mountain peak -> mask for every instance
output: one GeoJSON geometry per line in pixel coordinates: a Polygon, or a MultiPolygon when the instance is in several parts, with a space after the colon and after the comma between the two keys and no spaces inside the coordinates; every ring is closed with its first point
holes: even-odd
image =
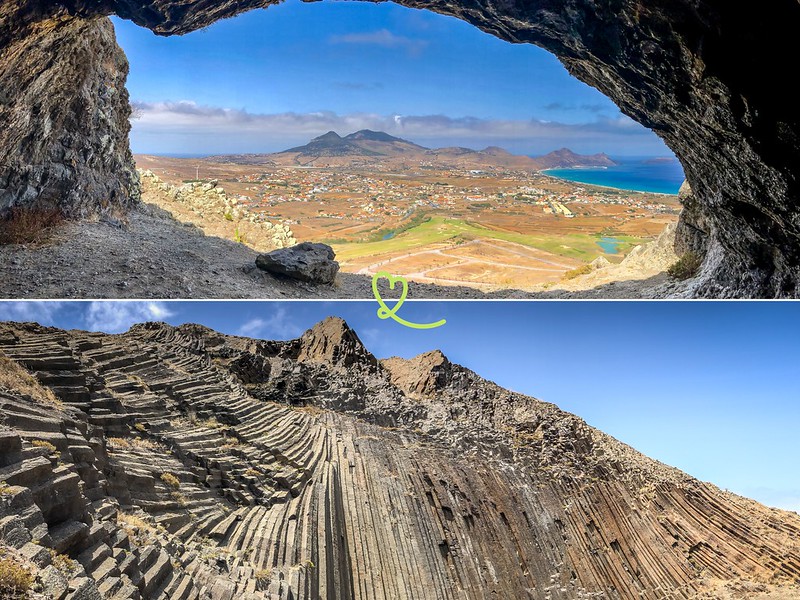
{"type": "Polygon", "coordinates": [[[398,142],[406,141],[386,133],[367,129],[363,129],[345,136],[344,139],[351,140],[364,140],[369,141],[392,142],[398,142]]]}
{"type": "Polygon", "coordinates": [[[374,157],[395,156],[419,153],[427,149],[407,140],[393,136],[385,132],[363,129],[342,137],[335,132],[330,131],[313,139],[305,145],[289,149],[283,152],[295,152],[311,156],[341,157],[343,156],[374,157]]]}
{"type": "Polygon", "coordinates": [[[568,148],[564,147],[534,159],[540,169],[580,167],[602,167],[615,166],[618,164],[605,153],[601,153],[590,155],[584,155],[578,154],[568,148]]]}
{"type": "Polygon", "coordinates": [[[480,151],[481,153],[493,156],[509,156],[512,154],[504,149],[500,147],[496,146],[489,146],[480,151]]]}
{"type": "Polygon", "coordinates": [[[300,348],[297,360],[301,362],[316,362],[348,367],[358,363],[365,364],[371,367],[377,367],[377,359],[367,350],[354,330],[342,319],[338,317],[328,317],[305,332],[299,339],[300,348]]]}
{"type": "Polygon", "coordinates": [[[311,140],[312,142],[317,141],[337,141],[343,139],[339,134],[332,130],[320,136],[316,137],[311,140]]]}

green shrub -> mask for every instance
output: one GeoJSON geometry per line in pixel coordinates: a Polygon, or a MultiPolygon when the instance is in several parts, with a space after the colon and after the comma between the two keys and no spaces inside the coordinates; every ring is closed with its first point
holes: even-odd
{"type": "Polygon", "coordinates": [[[702,259],[698,255],[693,252],[686,252],[673,264],[668,268],[667,273],[672,277],[681,280],[689,279],[697,274],[702,263],[702,259]]]}

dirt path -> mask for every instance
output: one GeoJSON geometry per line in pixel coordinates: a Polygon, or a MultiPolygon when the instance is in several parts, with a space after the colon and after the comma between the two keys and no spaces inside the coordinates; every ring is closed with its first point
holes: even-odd
{"type": "Polygon", "coordinates": [[[463,285],[486,291],[491,291],[497,289],[497,284],[436,276],[436,273],[444,269],[460,268],[468,271],[471,267],[483,265],[495,268],[505,268],[542,273],[562,273],[573,267],[537,256],[540,251],[512,242],[495,243],[484,239],[475,239],[458,245],[444,248],[423,249],[387,258],[359,269],[356,273],[362,275],[372,275],[379,271],[386,270],[393,272],[391,266],[395,261],[431,255],[441,256],[452,260],[452,262],[413,272],[405,272],[401,274],[410,280],[441,285],[463,285]],[[495,260],[479,258],[475,256],[456,254],[454,250],[461,250],[466,247],[481,245],[501,250],[504,252],[520,256],[533,263],[537,262],[557,268],[551,268],[515,263],[508,263],[495,260]],[[508,246],[520,246],[521,250],[508,246]]]}

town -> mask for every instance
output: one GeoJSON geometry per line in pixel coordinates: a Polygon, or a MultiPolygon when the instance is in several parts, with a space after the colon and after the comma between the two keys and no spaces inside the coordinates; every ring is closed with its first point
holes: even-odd
{"type": "Polygon", "coordinates": [[[675,196],[618,190],[568,182],[530,169],[441,165],[426,161],[351,161],[346,165],[282,164],[244,164],[216,159],[197,160],[138,155],[137,163],[174,185],[197,180],[215,180],[248,211],[268,221],[289,226],[297,240],[331,243],[345,271],[369,274],[382,269],[423,281],[490,288],[510,284],[526,286],[558,281],[564,274],[602,255],[612,262],[621,260],[629,249],[656,236],[667,224],[676,220],[680,205],[675,196]]]}

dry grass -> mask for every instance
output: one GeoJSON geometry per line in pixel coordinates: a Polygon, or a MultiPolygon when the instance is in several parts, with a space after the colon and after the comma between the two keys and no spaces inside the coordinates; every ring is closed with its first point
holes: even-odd
{"type": "Polygon", "coordinates": [[[43,243],[51,237],[57,227],[65,221],[63,213],[57,208],[24,209],[20,207],[13,207],[4,218],[0,219],[0,244],[18,244],[43,243]]]}
{"type": "Polygon", "coordinates": [[[212,429],[227,429],[227,426],[218,422],[218,421],[215,417],[211,417],[199,423],[203,426],[212,429]]]}
{"type": "Polygon", "coordinates": [[[29,396],[39,403],[51,406],[61,407],[62,403],[53,393],[50,389],[46,388],[40,384],[38,380],[17,363],[6,356],[0,350],[0,386],[17,393],[29,396]]]}
{"type": "Polygon", "coordinates": [[[72,571],[76,568],[76,563],[67,555],[58,553],[54,550],[50,548],[50,552],[53,566],[65,575],[70,575],[72,571]]]}
{"type": "Polygon", "coordinates": [[[566,272],[564,274],[562,277],[563,280],[570,280],[580,276],[588,274],[592,272],[595,268],[590,264],[586,264],[566,272]]]}
{"type": "Polygon", "coordinates": [[[107,439],[107,444],[113,448],[130,449],[154,449],[159,448],[159,445],[149,439],[139,438],[127,438],[111,437],[107,439]]]}
{"type": "Polygon", "coordinates": [[[21,564],[12,558],[0,558],[0,598],[7,599],[23,599],[28,597],[33,584],[33,577],[29,571],[21,564]]]}
{"type": "Polygon", "coordinates": [[[118,512],[117,517],[117,523],[125,532],[134,544],[140,546],[144,546],[148,545],[157,533],[158,529],[141,518],[135,515],[118,512]]]}
{"type": "Polygon", "coordinates": [[[224,443],[219,448],[222,450],[228,450],[242,445],[241,441],[236,438],[230,437],[224,437],[224,443]]]}
{"type": "Polygon", "coordinates": [[[254,577],[257,591],[266,591],[268,587],[272,577],[272,569],[262,569],[254,572],[254,577]]]}
{"type": "Polygon", "coordinates": [[[188,504],[188,500],[186,496],[182,493],[178,491],[173,491],[170,495],[172,499],[176,501],[181,507],[186,507],[188,504]]]}
{"type": "Polygon", "coordinates": [[[175,489],[180,488],[180,481],[174,474],[168,473],[163,473],[160,477],[161,481],[167,485],[175,489]]]}
{"type": "Polygon", "coordinates": [[[147,531],[155,531],[155,528],[150,524],[138,516],[121,512],[117,512],[117,524],[126,529],[137,529],[147,531]]]}
{"type": "Polygon", "coordinates": [[[57,453],[57,449],[55,445],[45,440],[40,440],[38,439],[31,442],[33,446],[47,449],[50,454],[54,454],[57,453]]]}
{"type": "Polygon", "coordinates": [[[308,405],[292,407],[294,411],[295,410],[309,415],[317,416],[322,414],[326,411],[320,407],[315,405],[308,404],[308,405]]]}
{"type": "Polygon", "coordinates": [[[144,438],[131,438],[130,443],[133,447],[141,449],[155,449],[160,447],[158,444],[151,440],[144,438]]]}

